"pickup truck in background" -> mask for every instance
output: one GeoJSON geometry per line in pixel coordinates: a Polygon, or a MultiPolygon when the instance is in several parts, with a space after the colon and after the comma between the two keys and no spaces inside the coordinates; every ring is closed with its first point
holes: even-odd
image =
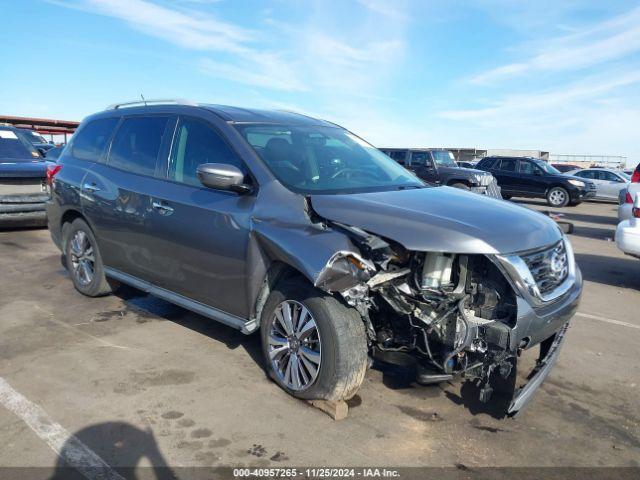
{"type": "Polygon", "coordinates": [[[449,150],[439,149],[380,148],[382,152],[415,174],[424,181],[432,185],[440,186],[444,185],[467,190],[497,198],[502,199],[500,188],[492,174],[481,170],[460,167],[455,161],[453,154],[449,150]]]}

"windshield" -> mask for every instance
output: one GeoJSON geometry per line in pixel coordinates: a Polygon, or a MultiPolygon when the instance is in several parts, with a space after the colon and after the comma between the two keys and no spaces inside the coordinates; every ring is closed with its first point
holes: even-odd
{"type": "Polygon", "coordinates": [[[534,160],[535,164],[547,173],[552,174],[561,174],[561,172],[551,165],[544,161],[538,160],[534,160]]]}
{"type": "Polygon", "coordinates": [[[14,131],[7,129],[0,129],[0,158],[21,161],[33,161],[41,158],[39,153],[30,143],[25,140],[14,131]]]}
{"type": "Polygon", "coordinates": [[[453,154],[449,151],[439,150],[435,150],[431,152],[434,160],[437,165],[441,166],[454,167],[459,167],[456,163],[453,154]]]}
{"type": "Polygon", "coordinates": [[[293,191],[308,194],[351,193],[425,187],[424,183],[393,160],[355,135],[339,127],[244,124],[236,127],[281,183],[293,191]]]}

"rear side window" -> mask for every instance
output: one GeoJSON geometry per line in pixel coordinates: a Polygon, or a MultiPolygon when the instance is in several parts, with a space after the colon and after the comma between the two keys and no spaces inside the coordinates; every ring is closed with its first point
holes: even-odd
{"type": "Polygon", "coordinates": [[[197,186],[202,186],[196,175],[197,166],[206,163],[220,163],[233,165],[244,171],[242,163],[216,131],[204,122],[194,119],[182,119],[179,124],[172,148],[169,169],[169,179],[179,182],[197,186]]]}
{"type": "Polygon", "coordinates": [[[134,173],[153,176],[155,172],[157,160],[169,117],[155,117],[137,117],[127,118],[123,121],[114,138],[109,157],[108,165],[134,173]]]}
{"type": "Polygon", "coordinates": [[[597,174],[595,171],[591,170],[585,170],[583,171],[577,172],[573,175],[578,176],[584,178],[591,179],[595,179],[597,178],[597,174]]]}
{"type": "Polygon", "coordinates": [[[516,170],[516,160],[514,159],[502,159],[500,163],[500,170],[502,171],[515,172],[516,170]]]}
{"type": "Polygon", "coordinates": [[[117,118],[104,118],[91,121],[82,128],[73,139],[72,154],[75,158],[88,161],[95,162],[100,161],[108,142],[119,119],[117,118]]]}
{"type": "Polygon", "coordinates": [[[496,164],[500,161],[494,158],[484,158],[478,162],[477,167],[483,169],[491,169],[496,167],[496,164]]]}
{"type": "Polygon", "coordinates": [[[384,151],[389,157],[398,162],[404,164],[406,161],[407,152],[405,151],[384,151]]]}

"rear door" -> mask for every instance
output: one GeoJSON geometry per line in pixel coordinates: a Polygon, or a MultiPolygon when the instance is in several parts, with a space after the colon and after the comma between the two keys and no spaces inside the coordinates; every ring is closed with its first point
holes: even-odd
{"type": "Polygon", "coordinates": [[[246,172],[246,168],[220,133],[209,121],[202,118],[184,116],[179,119],[167,164],[163,169],[164,185],[151,194],[151,203],[158,206],[159,210],[153,211],[149,219],[156,239],[153,255],[161,273],[160,286],[189,298],[243,318],[248,318],[246,283],[246,264],[250,217],[255,199],[254,195],[240,195],[233,192],[217,190],[205,187],[199,182],[196,173],[197,166],[206,163],[221,163],[234,165],[246,172]]]}
{"type": "Polygon", "coordinates": [[[410,169],[415,172],[417,176],[429,183],[436,185],[440,185],[440,180],[431,155],[430,151],[412,151],[410,154],[410,169]]]}
{"type": "Polygon", "coordinates": [[[111,143],[106,163],[96,164],[85,177],[82,188],[83,205],[85,213],[93,225],[105,265],[151,283],[158,283],[158,267],[153,260],[154,245],[156,240],[152,219],[156,212],[153,207],[152,195],[163,188],[163,181],[157,177],[159,158],[168,151],[172,131],[175,124],[175,117],[168,115],[139,115],[122,118],[111,143]]]}
{"type": "Polygon", "coordinates": [[[491,172],[497,180],[499,185],[504,193],[512,195],[522,193],[519,189],[519,179],[517,169],[517,159],[511,158],[502,158],[497,161],[491,170],[491,172]]]}

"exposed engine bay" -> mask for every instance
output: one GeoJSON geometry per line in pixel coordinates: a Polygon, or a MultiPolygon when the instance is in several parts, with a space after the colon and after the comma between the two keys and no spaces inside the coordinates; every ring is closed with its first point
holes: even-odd
{"type": "Polygon", "coordinates": [[[418,380],[421,384],[434,383],[460,376],[475,383],[479,389],[480,400],[486,403],[491,397],[493,389],[490,379],[497,376],[505,380],[513,374],[519,345],[510,345],[510,331],[516,321],[517,303],[513,289],[495,265],[484,255],[461,255],[437,252],[410,252],[401,246],[356,228],[334,223],[333,227],[345,231],[362,252],[362,258],[348,253],[338,253],[319,278],[319,286],[331,291],[338,291],[351,306],[357,308],[366,324],[370,345],[374,352],[404,352],[415,357],[420,366],[418,380]]]}

